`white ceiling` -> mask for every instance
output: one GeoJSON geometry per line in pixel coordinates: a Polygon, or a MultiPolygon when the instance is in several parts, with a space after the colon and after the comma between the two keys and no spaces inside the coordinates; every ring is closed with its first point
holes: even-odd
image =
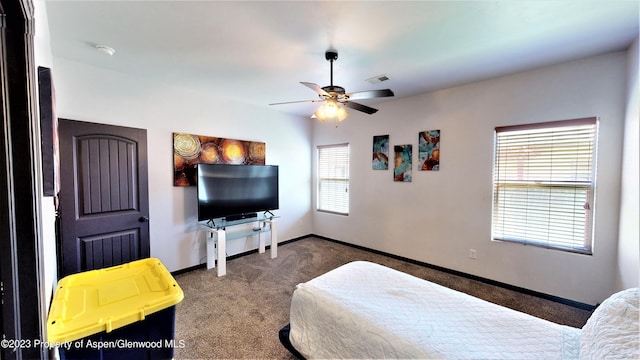
{"type": "MultiPolygon", "coordinates": [[[[242,102],[267,107],[269,103],[317,98],[313,91],[301,85],[300,80],[329,86],[329,64],[323,56],[328,47],[336,49],[340,56],[334,64],[334,84],[342,86],[349,92],[388,88],[393,90],[398,98],[593,55],[627,48],[638,35],[639,0],[499,1],[281,1],[64,1],[46,0],[53,56],[59,57],[177,86],[208,92],[242,102]],[[117,51],[112,57],[94,49],[95,44],[108,45],[117,51]],[[373,85],[364,80],[384,73],[391,80],[373,85]]],[[[318,104],[304,103],[272,106],[276,110],[309,116],[318,104]]],[[[392,98],[358,101],[369,106],[392,98]]]]}

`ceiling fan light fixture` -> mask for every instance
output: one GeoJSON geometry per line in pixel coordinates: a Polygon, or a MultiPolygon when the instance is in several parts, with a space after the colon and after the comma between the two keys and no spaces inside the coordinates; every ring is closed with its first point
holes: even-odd
{"type": "MultiPolygon", "coordinates": [[[[347,93],[343,87],[334,85],[333,80],[333,63],[338,57],[337,51],[333,50],[327,50],[325,54],[326,60],[330,62],[330,85],[322,87],[314,83],[306,82],[299,82],[303,85],[315,91],[319,99],[274,103],[269,105],[275,105],[305,102],[326,102],[315,111],[311,117],[319,119],[320,121],[335,120],[336,124],[342,121],[348,117],[348,113],[344,107],[345,106],[370,115],[376,113],[377,109],[352,101],[375,98],[395,96],[391,89],[382,89],[347,93]]],[[[379,82],[388,80],[387,75],[381,75],[374,78],[379,82]]]]}
{"type": "Polygon", "coordinates": [[[321,121],[332,120],[342,121],[348,117],[348,113],[344,107],[338,104],[338,102],[334,99],[327,99],[326,103],[321,106],[315,113],[314,111],[314,116],[321,121]]]}

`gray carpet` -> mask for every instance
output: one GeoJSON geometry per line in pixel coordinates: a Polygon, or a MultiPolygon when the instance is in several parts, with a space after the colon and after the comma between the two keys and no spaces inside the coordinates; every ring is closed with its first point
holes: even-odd
{"type": "Polygon", "coordinates": [[[227,261],[227,276],[217,278],[215,270],[200,269],[174,276],[186,295],[184,300],[176,306],[175,340],[183,342],[184,348],[175,348],[175,359],[266,359],[294,359],[278,340],[278,331],[288,323],[290,299],[296,284],[307,281],[341,265],[356,260],[372,261],[487,300],[558,323],[578,327],[583,327],[591,312],[447,273],[325,240],[314,238],[308,238],[278,246],[278,258],[270,259],[268,253],[260,254],[255,253],[227,261]]]}

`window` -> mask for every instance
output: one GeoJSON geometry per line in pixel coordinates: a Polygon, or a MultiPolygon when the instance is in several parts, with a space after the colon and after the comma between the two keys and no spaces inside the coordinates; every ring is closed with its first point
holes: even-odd
{"type": "Polygon", "coordinates": [[[517,126],[499,127],[495,129],[494,175],[493,184],[493,214],[492,235],[494,240],[509,241],[590,254],[592,247],[592,213],[594,201],[595,152],[597,125],[596,118],[590,118],[517,126]]]}
{"type": "Polygon", "coordinates": [[[318,176],[317,210],[346,215],[349,213],[349,144],[339,144],[341,145],[320,146],[317,148],[318,154],[318,176]]]}

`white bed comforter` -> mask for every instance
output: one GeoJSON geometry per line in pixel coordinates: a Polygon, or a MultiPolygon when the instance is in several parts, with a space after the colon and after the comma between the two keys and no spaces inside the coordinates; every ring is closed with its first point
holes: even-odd
{"type": "Polygon", "coordinates": [[[292,296],[290,320],[290,342],[305,358],[411,358],[484,359],[578,359],[580,335],[580,329],[557,324],[488,302],[377,264],[359,261],[347,264],[309,281],[298,285],[292,296]]]}

